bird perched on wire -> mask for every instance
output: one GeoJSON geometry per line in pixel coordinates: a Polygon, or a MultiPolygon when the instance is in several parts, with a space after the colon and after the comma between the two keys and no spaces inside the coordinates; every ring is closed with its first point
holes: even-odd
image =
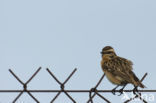
{"type": "Polygon", "coordinates": [[[140,81],[137,76],[136,76],[132,70],[134,69],[132,67],[133,63],[131,61],[121,57],[117,56],[114,50],[111,46],[107,46],[103,48],[101,53],[102,55],[101,65],[102,69],[106,75],[106,76],[110,82],[116,85],[117,85],[113,90],[112,88],[112,93],[115,94],[115,91],[117,87],[122,86],[124,87],[119,90],[120,94],[120,96],[123,92],[123,90],[128,83],[130,83],[134,85],[134,87],[138,87],[138,86],[142,88],[146,87],[140,82],[140,81]]]}

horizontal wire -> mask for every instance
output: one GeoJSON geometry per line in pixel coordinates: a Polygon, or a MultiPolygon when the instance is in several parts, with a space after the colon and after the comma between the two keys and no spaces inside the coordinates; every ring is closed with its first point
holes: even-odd
{"type": "MultiPolygon", "coordinates": [[[[16,102],[16,101],[24,92],[29,94],[37,103],[39,103],[39,101],[30,93],[57,93],[57,95],[53,98],[54,99],[50,102],[53,103],[55,99],[59,96],[60,93],[64,92],[69,98],[70,99],[75,103],[76,103],[75,100],[67,93],[90,93],[94,92],[95,93],[100,97],[106,101],[108,103],[110,102],[106,99],[106,98],[99,94],[97,93],[112,93],[112,90],[98,90],[96,89],[103,79],[105,75],[104,73],[103,75],[94,88],[93,88],[89,90],[73,90],[69,89],[71,90],[65,89],[64,91],[64,86],[67,81],[72,77],[76,70],[75,68],[74,70],[63,83],[58,80],[48,68],[47,69],[47,70],[51,75],[57,82],[59,85],[60,83],[61,89],[59,90],[56,89],[52,90],[53,89],[48,90],[44,90],[30,89],[31,90],[27,89],[27,84],[34,78],[36,74],[40,71],[41,67],[32,75],[32,77],[25,83],[24,83],[17,77],[15,73],[14,73],[10,70],[9,70],[14,77],[23,85],[23,90],[19,89],[21,90],[12,89],[12,90],[7,89],[9,90],[0,90],[0,93],[20,93],[15,99],[13,103],[16,102]],[[94,90],[95,88],[95,92],[94,90]]],[[[137,90],[137,92],[156,92],[156,90],[137,90]]],[[[134,90],[123,90],[123,92],[134,92],[134,90]]],[[[90,94],[90,99],[89,101],[93,102],[92,99],[93,99],[95,95],[91,96],[90,94]]],[[[144,73],[146,74],[142,77],[141,81],[142,83],[143,79],[147,76],[147,73],[144,73]]],[[[113,92],[121,92],[120,90],[116,90],[113,92]]]]}
{"type": "MultiPolygon", "coordinates": [[[[35,92],[33,93],[38,92],[46,92],[44,93],[49,92],[74,92],[72,93],[76,92],[74,93],[79,92],[90,92],[90,90],[63,90],[65,91],[59,90],[29,90],[25,91],[21,90],[0,90],[0,93],[5,93],[9,92],[7,93],[11,92],[9,93],[18,92],[23,92],[21,91],[26,92],[35,92]]],[[[138,92],[156,92],[156,90],[138,90],[138,92]]],[[[95,92],[112,92],[112,90],[98,90],[95,92]]],[[[125,92],[133,92],[133,90],[122,90],[125,92]]],[[[115,90],[115,92],[121,92],[119,90],[115,90]]]]}

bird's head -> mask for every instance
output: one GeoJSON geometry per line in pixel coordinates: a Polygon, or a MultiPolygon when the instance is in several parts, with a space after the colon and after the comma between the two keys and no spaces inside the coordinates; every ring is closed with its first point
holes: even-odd
{"type": "Polygon", "coordinates": [[[105,56],[109,57],[116,56],[116,54],[114,50],[111,46],[107,46],[103,48],[101,53],[103,58],[103,56],[105,56]]]}

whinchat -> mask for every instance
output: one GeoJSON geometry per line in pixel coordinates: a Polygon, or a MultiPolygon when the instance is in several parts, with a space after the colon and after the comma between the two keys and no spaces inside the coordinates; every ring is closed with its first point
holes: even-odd
{"type": "Polygon", "coordinates": [[[120,93],[122,94],[123,90],[128,83],[130,83],[134,85],[136,87],[138,86],[142,88],[146,87],[140,82],[140,81],[137,76],[136,76],[132,70],[134,69],[132,67],[133,63],[131,61],[121,57],[117,56],[114,50],[111,46],[107,46],[103,48],[101,53],[102,55],[101,65],[102,69],[104,72],[109,81],[114,84],[117,85],[112,91],[114,95],[115,93],[115,89],[119,86],[124,86],[122,87],[124,88],[120,89],[120,93]]]}

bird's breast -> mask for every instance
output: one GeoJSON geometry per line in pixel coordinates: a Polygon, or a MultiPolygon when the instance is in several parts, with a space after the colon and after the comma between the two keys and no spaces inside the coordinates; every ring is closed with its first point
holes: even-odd
{"type": "Polygon", "coordinates": [[[122,80],[123,79],[117,76],[112,75],[112,73],[105,70],[104,71],[109,81],[112,82],[112,83],[117,85],[121,85],[122,80]]]}
{"type": "Polygon", "coordinates": [[[121,85],[122,80],[123,79],[117,76],[114,76],[111,72],[104,68],[104,63],[108,60],[103,58],[101,61],[101,66],[103,71],[106,75],[106,76],[110,82],[117,85],[121,85]]]}

